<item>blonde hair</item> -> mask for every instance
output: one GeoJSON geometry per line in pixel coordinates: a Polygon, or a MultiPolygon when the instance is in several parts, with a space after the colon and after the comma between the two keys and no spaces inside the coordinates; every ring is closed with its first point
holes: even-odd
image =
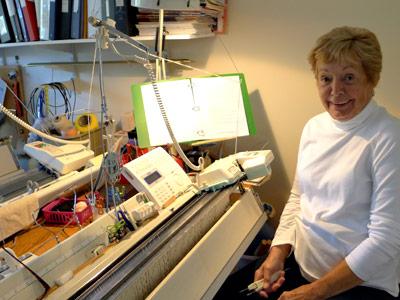
{"type": "Polygon", "coordinates": [[[374,33],[368,30],[363,28],[343,26],[341,27],[335,28],[320,37],[317,41],[315,46],[311,51],[308,57],[308,60],[315,75],[317,73],[316,66],[318,61],[329,63],[360,62],[369,82],[376,86],[380,78],[380,74],[382,69],[382,54],[379,42],[374,33]]]}

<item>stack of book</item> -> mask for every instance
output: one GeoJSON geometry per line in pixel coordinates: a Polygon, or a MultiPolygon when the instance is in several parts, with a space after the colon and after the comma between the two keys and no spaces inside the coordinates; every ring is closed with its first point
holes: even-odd
{"type": "MultiPolygon", "coordinates": [[[[167,35],[172,35],[177,36],[182,35],[186,35],[194,37],[210,34],[217,32],[222,33],[224,29],[224,20],[226,12],[226,5],[225,0],[203,0],[201,4],[200,8],[196,10],[164,10],[164,26],[167,35]]],[[[139,12],[137,16],[138,23],[137,27],[139,31],[139,36],[155,36],[159,25],[159,11],[156,9],[149,9],[139,8],[139,12]]]]}
{"type": "Polygon", "coordinates": [[[224,32],[226,27],[227,7],[227,0],[200,0],[200,4],[202,8],[202,12],[206,14],[211,16],[217,20],[216,25],[214,28],[214,31],[219,33],[223,33],[224,32]]]}
{"type": "MultiPolygon", "coordinates": [[[[107,18],[115,20],[116,29],[132,36],[155,36],[159,20],[159,9],[141,9],[131,6],[131,0],[0,0],[0,43],[36,41],[41,40],[57,40],[91,38],[95,36],[96,30],[88,22],[88,17],[93,16],[103,20],[107,18]]],[[[223,26],[226,13],[226,0],[201,0],[201,6],[198,10],[170,11],[165,11],[164,16],[166,31],[167,35],[188,35],[193,36],[210,34],[214,32],[223,32],[223,26]]]]}
{"type": "MultiPolygon", "coordinates": [[[[192,35],[190,36],[211,34],[216,23],[215,19],[209,16],[207,16],[198,12],[176,11],[165,11],[164,14],[164,22],[163,22],[165,29],[167,35],[192,35]]],[[[139,36],[155,36],[159,26],[159,18],[158,11],[152,11],[139,9],[138,21],[139,20],[137,27],[139,31],[139,36]]]]}
{"type": "Polygon", "coordinates": [[[40,40],[56,40],[90,38],[94,37],[96,30],[88,22],[88,16],[94,16],[101,19],[110,18],[116,21],[116,28],[121,31],[132,36],[137,35],[136,20],[137,8],[131,6],[130,0],[0,0],[0,43],[37,41],[40,40]]]}
{"type": "Polygon", "coordinates": [[[0,21],[0,39],[1,43],[16,42],[30,41],[30,40],[34,41],[39,39],[39,33],[34,1],[16,0],[1,0],[0,5],[0,21]]]}

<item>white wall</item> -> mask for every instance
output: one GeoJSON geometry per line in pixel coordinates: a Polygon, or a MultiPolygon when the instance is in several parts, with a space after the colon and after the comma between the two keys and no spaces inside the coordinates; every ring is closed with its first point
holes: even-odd
{"type": "Polygon", "coordinates": [[[384,57],[381,81],[375,92],[377,101],[388,108],[394,114],[400,117],[400,104],[397,87],[400,80],[400,62],[398,58],[400,51],[400,20],[397,13],[400,9],[400,2],[393,0],[379,2],[371,0],[333,1],[305,0],[301,1],[291,0],[230,0],[229,4],[228,33],[207,43],[199,41],[185,49],[177,48],[186,53],[196,51],[198,57],[196,61],[203,62],[203,67],[214,72],[230,72],[236,69],[245,74],[255,114],[258,133],[255,137],[241,139],[239,150],[258,149],[268,140],[277,157],[273,165],[273,179],[259,190],[263,199],[272,203],[279,214],[287,198],[296,165],[298,144],[302,128],[309,118],[323,110],[318,97],[312,73],[306,59],[309,51],[318,37],[334,27],[346,25],[366,27],[375,32],[380,40],[384,57]],[[195,50],[209,53],[207,58],[195,50]]]}
{"type": "MultiPolygon", "coordinates": [[[[220,37],[226,46],[238,69],[246,74],[249,89],[254,107],[259,108],[255,110],[259,133],[256,137],[247,139],[241,144],[241,149],[247,149],[247,141],[251,140],[253,145],[262,145],[265,139],[271,139],[271,146],[277,157],[274,166],[273,180],[262,188],[261,194],[265,200],[273,202],[279,213],[285,202],[295,170],[298,143],[302,127],[309,118],[323,110],[318,97],[312,73],[306,59],[309,51],[318,37],[334,27],[345,25],[366,27],[375,32],[380,40],[384,57],[381,81],[375,92],[377,101],[388,108],[394,114],[400,117],[400,102],[398,98],[398,87],[400,76],[400,63],[398,53],[400,53],[400,21],[398,14],[400,7],[400,1],[381,1],[351,0],[328,1],[308,0],[301,1],[277,0],[266,1],[262,0],[231,0],[229,4],[229,33],[220,37]]],[[[218,70],[218,61],[223,55],[224,50],[213,50],[207,66],[218,70]]],[[[221,65],[225,66],[225,61],[221,65]]]]}
{"type": "MultiPolygon", "coordinates": [[[[380,40],[384,57],[381,81],[375,93],[377,101],[388,108],[394,114],[400,117],[400,103],[397,98],[397,86],[400,81],[400,62],[398,58],[400,51],[400,2],[396,0],[377,1],[373,0],[332,1],[308,0],[229,0],[227,33],[218,37],[186,41],[171,41],[166,45],[170,58],[187,58],[193,60],[193,65],[211,72],[222,73],[239,71],[245,73],[258,131],[256,136],[239,139],[239,150],[259,149],[268,141],[268,147],[274,151],[276,158],[273,164],[273,179],[259,190],[263,200],[271,202],[279,214],[288,196],[296,165],[297,146],[302,128],[310,117],[322,111],[312,74],[306,60],[307,54],[319,36],[334,27],[343,25],[360,26],[366,27],[375,32],[380,40]]],[[[131,109],[130,84],[145,81],[145,72],[138,65],[120,64],[106,64],[105,69],[105,86],[111,110],[117,117],[123,112],[131,109]]],[[[67,80],[71,77],[76,78],[79,95],[80,106],[86,107],[90,79],[91,65],[74,65],[66,67],[45,66],[24,68],[25,82],[27,91],[37,84],[52,80],[67,80]]],[[[80,60],[91,60],[93,45],[79,45],[62,52],[62,47],[49,51],[46,47],[12,50],[8,50],[2,59],[8,64],[14,63],[14,55],[18,54],[22,64],[32,60],[45,61],[50,58],[55,61],[63,59],[73,60],[72,50],[80,60]]],[[[168,69],[172,75],[203,75],[198,72],[172,67],[168,69]]],[[[94,99],[95,103],[99,103],[98,90],[98,80],[96,76],[94,99]]],[[[227,142],[228,146],[232,147],[232,142],[227,142]]]]}

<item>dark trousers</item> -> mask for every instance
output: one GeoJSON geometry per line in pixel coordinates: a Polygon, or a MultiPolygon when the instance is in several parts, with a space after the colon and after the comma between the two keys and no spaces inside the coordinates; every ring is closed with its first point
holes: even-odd
{"type": "MultiPolygon", "coordinates": [[[[247,296],[246,293],[238,293],[254,280],[254,272],[259,267],[266,257],[263,257],[258,260],[248,265],[234,274],[230,275],[226,281],[215,296],[214,300],[234,299],[243,300],[263,299],[257,293],[247,296]]],[[[362,286],[358,286],[336,296],[330,298],[328,299],[335,300],[388,300],[399,299],[382,290],[362,286]]],[[[285,283],[274,293],[268,296],[268,300],[273,300],[278,299],[281,293],[294,289],[309,282],[301,276],[300,270],[292,254],[287,260],[285,264],[285,269],[290,268],[285,273],[285,283]]]]}

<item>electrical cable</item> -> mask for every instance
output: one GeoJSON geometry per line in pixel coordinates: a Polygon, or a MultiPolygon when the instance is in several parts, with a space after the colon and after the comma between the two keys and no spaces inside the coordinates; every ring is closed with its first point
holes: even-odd
{"type": "MultiPolygon", "coordinates": [[[[147,58],[143,58],[139,56],[135,55],[134,56],[122,55],[116,48],[113,41],[110,41],[113,49],[117,55],[119,55],[124,58],[131,57],[136,61],[144,66],[148,73],[157,101],[159,107],[165,124],[168,132],[175,147],[180,156],[184,161],[192,170],[197,171],[201,171],[204,167],[204,160],[201,156],[198,162],[199,166],[194,165],[186,156],[176,139],[172,129],[169,122],[166,111],[163,104],[155,76],[154,71],[148,57],[153,55],[147,52],[147,58]]],[[[127,42],[125,42],[137,49],[143,52],[144,51],[140,48],[127,42]]],[[[192,69],[196,69],[189,66],[184,65],[179,63],[179,64],[192,69]]],[[[218,74],[212,74],[215,76],[220,77],[218,74]]],[[[238,132],[238,125],[236,130],[238,132]]],[[[209,74],[209,72],[205,72],[209,74]]],[[[169,61],[168,59],[165,60],[169,61]]],[[[236,154],[236,147],[235,152],[236,154]]]]}
{"type": "MultiPolygon", "coordinates": [[[[97,51],[97,38],[96,40],[95,47],[94,51],[92,67],[90,83],[89,87],[89,91],[88,104],[87,111],[91,110],[90,109],[92,97],[92,92],[94,75],[96,63],[97,51]]],[[[95,184],[93,184],[93,171],[90,172],[91,195],[91,199],[92,209],[96,202],[92,199],[95,199],[94,192],[96,191],[102,177],[102,174],[103,166],[101,165],[97,176],[95,184]]],[[[76,103],[76,92],[75,85],[73,79],[72,80],[74,89],[75,101],[76,103]]],[[[89,141],[91,141],[91,130],[89,130],[88,133],[89,141]]],[[[100,123],[100,127],[102,128],[103,127],[102,123],[100,123]]],[[[94,146],[90,143],[90,148],[94,146]]],[[[103,135],[101,133],[101,141],[102,139],[103,135]]],[[[102,161],[102,165],[104,161],[104,156],[102,161]]],[[[75,108],[75,104],[74,102],[74,106],[75,108]]],[[[103,149],[104,151],[104,146],[103,149]]]]}
{"type": "Polygon", "coordinates": [[[162,101],[157,82],[155,76],[154,71],[150,62],[147,57],[145,65],[143,64],[149,75],[153,89],[155,93],[158,105],[166,127],[168,131],[176,150],[180,156],[187,165],[190,168],[195,171],[199,171],[203,170],[204,166],[204,158],[199,156],[198,166],[195,165],[189,160],[177,141],[170,124],[168,119],[167,114],[162,101]]]}
{"type": "MultiPolygon", "coordinates": [[[[218,74],[194,67],[176,61],[163,57],[144,51],[144,50],[137,46],[132,44],[125,40],[123,40],[123,42],[136,49],[146,54],[146,56],[151,57],[155,59],[163,59],[163,60],[180,66],[191,70],[196,71],[212,76],[220,77],[220,75],[218,74]]],[[[125,57],[131,57],[131,55],[128,55],[124,54],[125,57]]],[[[132,58],[136,57],[136,55],[132,55],[132,58]]]]}
{"type": "Polygon", "coordinates": [[[40,283],[44,288],[45,290],[42,296],[37,299],[43,299],[47,294],[50,289],[50,285],[42,278],[29,267],[20,260],[4,247],[4,244],[1,245],[2,249],[11,257],[19,263],[33,275],[40,283]]]}
{"type": "MultiPolygon", "coordinates": [[[[133,47],[141,52],[146,53],[147,56],[152,58],[159,59],[175,64],[188,69],[198,71],[205,74],[213,76],[220,77],[220,75],[215,73],[209,72],[203,69],[196,68],[179,62],[162,57],[161,56],[146,52],[145,50],[135,45],[130,43],[126,40],[124,38],[123,42],[127,44],[132,47],[133,47]]],[[[129,55],[123,54],[118,51],[114,45],[114,41],[109,40],[111,41],[113,50],[116,54],[126,59],[130,57],[134,59],[138,57],[137,55],[129,55]]],[[[221,43],[227,53],[229,58],[233,65],[237,73],[238,71],[239,73],[237,66],[232,57],[230,53],[224,43],[221,40],[221,43]]],[[[238,143],[238,134],[235,135],[235,140],[234,153],[237,153],[238,143]]],[[[237,126],[236,131],[238,131],[239,127],[237,122],[237,126]]],[[[239,107],[239,102],[238,105],[239,107]]]]}
{"type": "Polygon", "coordinates": [[[129,55],[124,54],[120,53],[120,51],[116,48],[114,43],[110,43],[111,47],[111,48],[114,52],[116,54],[122,58],[129,64],[133,63],[137,63],[137,60],[131,58],[131,56],[129,55]]]}
{"type": "Polygon", "coordinates": [[[75,83],[73,78],[71,78],[71,80],[73,87],[74,97],[74,101],[73,105],[72,110],[71,120],[75,119],[74,118],[76,103],[76,90],[75,83]]]}
{"type": "MultiPolygon", "coordinates": [[[[153,68],[148,58],[146,59],[136,55],[131,57],[136,61],[137,62],[142,64],[147,71],[151,81],[152,86],[156,96],[158,106],[159,106],[163,119],[169,134],[178,153],[183,160],[192,170],[197,171],[201,171],[204,167],[204,160],[201,156],[198,162],[199,166],[194,165],[187,157],[180,146],[176,139],[170,124],[160,95],[159,90],[153,68]]],[[[112,48],[116,54],[124,58],[130,57],[126,55],[122,55],[117,49],[112,41],[111,43],[112,48]]]]}
{"type": "Polygon", "coordinates": [[[45,133],[33,127],[14,115],[14,114],[1,104],[0,105],[0,110],[6,115],[18,124],[25,128],[31,132],[36,134],[41,137],[45,139],[47,139],[56,143],[65,144],[88,144],[90,140],[73,141],[69,140],[65,140],[58,138],[55,137],[45,133]]]}
{"type": "Polygon", "coordinates": [[[103,124],[103,117],[105,120],[105,128],[106,132],[107,150],[108,152],[106,156],[103,150],[103,159],[105,162],[105,166],[104,170],[107,176],[106,177],[105,185],[107,198],[107,202],[106,209],[108,212],[108,199],[111,189],[111,194],[114,207],[117,207],[116,203],[115,186],[120,174],[120,157],[114,152],[112,152],[112,147],[114,139],[113,133],[113,121],[108,113],[106,98],[104,89],[103,68],[101,47],[99,39],[96,39],[97,43],[96,44],[99,49],[98,55],[99,73],[99,77],[101,100],[101,124],[103,124]]]}
{"type": "MultiPolygon", "coordinates": [[[[14,115],[14,114],[1,104],[0,105],[0,111],[1,111],[15,122],[31,132],[32,132],[45,139],[47,139],[57,143],[64,144],[88,144],[89,140],[74,141],[70,140],[65,140],[58,138],[54,137],[39,130],[33,127],[21,119],[14,115]]],[[[31,105],[31,112],[24,104],[23,106],[28,110],[26,111],[31,113],[35,111],[33,102],[31,97],[28,105],[31,105]]],[[[64,84],[60,83],[53,83],[52,87],[53,86],[61,92],[65,96],[65,92],[61,91],[60,86],[64,84]]],[[[18,101],[23,104],[22,100],[7,86],[7,87],[18,101]]],[[[36,88],[31,94],[35,94],[40,89],[36,88]]],[[[66,111],[71,110],[66,103],[66,111]]],[[[38,117],[33,114],[34,118],[38,117]]]]}
{"type": "MultiPolygon", "coordinates": [[[[141,62],[147,71],[150,77],[151,83],[156,96],[157,102],[161,112],[164,122],[169,133],[173,143],[177,151],[187,165],[192,169],[196,171],[199,171],[203,169],[204,160],[201,156],[199,159],[199,166],[195,166],[186,156],[181,148],[174,135],[171,127],[160,95],[155,75],[150,62],[149,57],[152,57],[157,59],[161,59],[190,69],[195,70],[211,75],[215,76],[220,77],[220,75],[211,73],[207,71],[199,69],[167,59],[158,55],[155,55],[149,52],[146,46],[140,47],[135,44],[128,42],[128,39],[123,39],[125,43],[146,54],[146,59],[142,58],[136,55],[131,57],[136,61],[141,62]]],[[[116,48],[112,39],[109,39],[110,43],[112,44],[112,48],[117,54],[121,54],[116,48]]],[[[88,20],[92,25],[97,23],[97,20],[88,20]]],[[[121,35],[114,32],[110,32],[116,37],[121,37],[121,35]]],[[[131,56],[125,55],[124,56],[125,59],[131,56]]],[[[108,24],[102,29],[106,30],[108,24]]]]}
{"type": "Polygon", "coordinates": [[[13,90],[14,89],[10,88],[7,84],[6,87],[13,95],[15,100],[16,99],[22,106],[23,106],[27,113],[34,117],[35,119],[35,117],[29,109],[25,104],[17,95],[13,90]]]}
{"type": "Polygon", "coordinates": [[[74,195],[73,202],[73,216],[70,221],[71,222],[74,218],[76,222],[81,229],[81,225],[78,217],[76,213],[77,197],[76,191],[74,189],[73,191],[74,195]]]}
{"type": "MultiPolygon", "coordinates": [[[[57,109],[63,107],[64,107],[64,113],[69,120],[73,114],[73,110],[70,99],[71,99],[71,93],[63,83],[59,82],[50,82],[52,83],[43,84],[33,89],[30,95],[28,105],[30,105],[30,109],[34,116],[34,120],[39,116],[35,112],[39,101],[43,101],[43,97],[45,99],[46,107],[46,115],[49,114],[53,116],[58,114],[57,109]],[[54,104],[50,104],[47,99],[47,92],[48,88],[52,90],[54,94],[54,104]],[[63,103],[59,104],[57,100],[58,93],[62,97],[63,103]],[[50,107],[54,109],[54,112],[49,109],[50,107]]],[[[75,107],[76,99],[75,99],[74,104],[74,109],[75,107]]],[[[73,82],[74,90],[75,93],[75,86],[73,82]]],[[[76,93],[75,94],[75,98],[76,98],[76,93]]]]}

